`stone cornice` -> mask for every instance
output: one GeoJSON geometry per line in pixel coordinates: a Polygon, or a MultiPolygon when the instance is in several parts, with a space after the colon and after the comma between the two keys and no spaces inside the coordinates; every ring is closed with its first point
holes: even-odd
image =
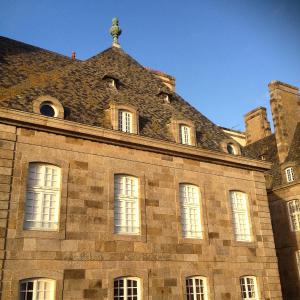
{"type": "Polygon", "coordinates": [[[56,118],[49,118],[41,115],[5,108],[0,108],[0,123],[18,126],[19,127],[38,130],[72,137],[85,139],[100,142],[141,150],[148,151],[175,156],[222,165],[257,171],[265,171],[271,169],[271,163],[256,160],[239,156],[233,156],[225,153],[199,148],[192,146],[188,146],[142,136],[120,132],[115,130],[111,130],[60,119],[56,118]]]}

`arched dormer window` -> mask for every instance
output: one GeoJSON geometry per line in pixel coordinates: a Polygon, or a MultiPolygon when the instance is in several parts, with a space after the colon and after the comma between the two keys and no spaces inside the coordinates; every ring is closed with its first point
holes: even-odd
{"type": "Polygon", "coordinates": [[[110,75],[106,75],[102,78],[106,83],[107,81],[107,86],[110,88],[115,89],[117,90],[120,86],[121,85],[120,80],[119,80],[116,78],[110,75]]]}
{"type": "Polygon", "coordinates": [[[186,145],[190,145],[195,146],[196,142],[195,127],[192,121],[188,120],[181,120],[173,119],[171,120],[170,129],[172,135],[173,135],[175,142],[186,145]]]}
{"type": "Polygon", "coordinates": [[[46,96],[41,96],[34,100],[33,103],[33,112],[47,117],[61,118],[62,120],[64,117],[64,109],[62,105],[59,100],[51,96],[50,96],[44,95],[46,96]]]}
{"type": "Polygon", "coordinates": [[[110,121],[112,129],[122,131],[122,132],[138,134],[138,120],[139,118],[137,109],[133,106],[129,104],[123,104],[111,103],[109,109],[105,112],[107,113],[107,117],[110,121]]]}

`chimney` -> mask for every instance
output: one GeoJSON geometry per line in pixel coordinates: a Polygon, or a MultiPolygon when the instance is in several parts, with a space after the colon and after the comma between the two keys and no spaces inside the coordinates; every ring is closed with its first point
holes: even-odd
{"type": "Polygon", "coordinates": [[[264,107],[259,107],[249,112],[245,115],[244,114],[244,119],[246,131],[246,145],[248,145],[261,139],[271,134],[270,124],[268,120],[267,119],[267,115],[266,108],[264,107]]]}
{"type": "Polygon", "coordinates": [[[158,78],[173,92],[175,92],[175,81],[176,81],[175,77],[172,76],[160,71],[154,70],[148,67],[145,68],[152,73],[152,74],[158,78]]]}
{"type": "Polygon", "coordinates": [[[75,60],[76,58],[76,52],[74,50],[72,53],[72,60],[75,60]]]}
{"type": "Polygon", "coordinates": [[[294,134],[295,129],[298,122],[300,122],[300,106],[299,89],[291,85],[278,81],[271,81],[269,85],[270,101],[274,126],[277,145],[280,164],[284,161],[287,156],[294,134]]]}

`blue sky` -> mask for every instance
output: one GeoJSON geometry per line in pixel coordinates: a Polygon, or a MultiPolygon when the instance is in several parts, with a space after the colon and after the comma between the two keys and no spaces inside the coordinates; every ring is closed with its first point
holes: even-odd
{"type": "Polygon", "coordinates": [[[122,48],[143,65],[166,72],[176,77],[177,92],[215,123],[226,127],[244,130],[243,115],[250,110],[258,106],[269,106],[267,83],[275,79],[300,87],[300,0],[185,0],[153,0],[149,1],[135,0],[116,0],[112,1],[98,0],[0,0],[0,35],[18,40],[69,56],[74,49],[78,59],[86,59],[111,46],[111,38],[108,32],[113,17],[118,15],[123,32],[120,41],[122,48]]]}

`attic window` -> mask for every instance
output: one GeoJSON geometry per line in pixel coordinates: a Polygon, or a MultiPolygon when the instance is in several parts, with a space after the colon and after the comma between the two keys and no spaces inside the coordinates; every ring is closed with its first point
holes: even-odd
{"type": "Polygon", "coordinates": [[[103,77],[103,81],[104,79],[107,83],[109,88],[118,89],[119,85],[119,80],[111,76],[104,75],[106,76],[103,77]]]}
{"type": "Polygon", "coordinates": [[[162,92],[158,95],[163,99],[164,103],[165,103],[169,104],[171,101],[171,95],[167,93],[163,92],[162,92]]]}
{"type": "Polygon", "coordinates": [[[266,156],[267,155],[263,154],[261,156],[260,154],[260,159],[264,161],[266,160],[266,156]]]}
{"type": "Polygon", "coordinates": [[[40,107],[40,113],[45,116],[50,117],[56,117],[57,115],[57,111],[54,105],[50,102],[43,102],[40,107]]]}
{"type": "Polygon", "coordinates": [[[65,111],[64,113],[64,108],[58,99],[57,99],[52,96],[48,95],[44,95],[42,96],[37,97],[39,98],[34,99],[32,103],[33,107],[33,111],[34,113],[48,117],[53,117],[63,119],[64,117],[65,111]]]}
{"type": "Polygon", "coordinates": [[[227,151],[229,154],[236,155],[237,153],[236,154],[236,149],[234,145],[232,143],[228,143],[227,146],[227,151]]]}
{"type": "Polygon", "coordinates": [[[291,182],[295,181],[295,180],[294,168],[293,167],[289,167],[285,169],[286,178],[287,182],[291,182]]]}

